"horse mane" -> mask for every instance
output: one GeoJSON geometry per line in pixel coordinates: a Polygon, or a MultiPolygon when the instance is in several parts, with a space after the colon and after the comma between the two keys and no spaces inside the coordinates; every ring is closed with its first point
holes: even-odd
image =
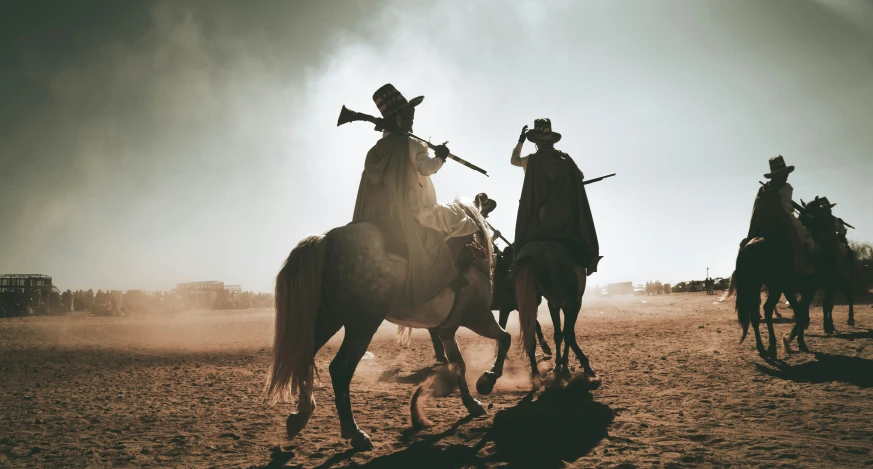
{"type": "Polygon", "coordinates": [[[476,223],[479,231],[475,236],[478,242],[483,245],[486,250],[486,263],[488,272],[489,282],[493,290],[494,259],[493,244],[492,239],[488,231],[487,225],[479,210],[472,205],[457,199],[456,198],[455,203],[462,208],[467,215],[476,223]]]}

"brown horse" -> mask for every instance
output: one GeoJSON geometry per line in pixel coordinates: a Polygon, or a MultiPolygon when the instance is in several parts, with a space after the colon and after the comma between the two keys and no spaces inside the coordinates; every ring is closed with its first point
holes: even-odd
{"type": "MultiPolygon", "coordinates": [[[[293,249],[276,279],[276,315],[273,357],[266,388],[267,397],[275,401],[297,395],[297,411],[288,416],[285,428],[290,439],[303,430],[315,409],[313,390],[315,374],[314,354],[342,327],[346,335],[338,352],[329,367],[342,436],[350,440],[353,447],[360,450],[372,449],[371,438],[358,427],[353,416],[350,400],[350,381],[376,330],[384,320],[406,327],[435,329],[447,351],[448,358],[457,377],[462,401],[470,414],[476,416],[486,412],[482,404],[473,398],[466,383],[466,369],[455,339],[456,330],[462,326],[497,342],[499,347],[496,361],[480,380],[493,384],[502,374],[504,360],[512,338],[495,322],[491,309],[491,276],[473,267],[463,274],[469,284],[456,293],[447,288],[429,302],[414,308],[397,301],[406,279],[407,260],[389,254],[382,233],[374,224],[356,223],[333,229],[326,234],[306,237],[293,249]]],[[[474,207],[457,203],[479,225],[478,242],[490,247],[491,240],[480,214],[474,207]]],[[[488,248],[488,272],[491,268],[491,252],[488,248]]]]}
{"type": "Polygon", "coordinates": [[[555,356],[556,361],[555,374],[560,377],[569,375],[568,365],[569,349],[573,350],[583,369],[583,377],[595,387],[601,383],[587,358],[576,342],[575,325],[580,310],[587,280],[585,270],[575,265],[570,253],[564,245],[556,241],[533,241],[526,242],[516,257],[516,291],[521,329],[521,339],[530,361],[533,386],[538,389],[540,382],[540,377],[536,362],[534,335],[538,305],[537,299],[540,294],[547,300],[554,327],[554,338],[556,343],[555,356]],[[564,323],[562,328],[561,317],[562,310],[564,315],[564,323]],[[561,351],[562,341],[565,346],[561,351]]]}

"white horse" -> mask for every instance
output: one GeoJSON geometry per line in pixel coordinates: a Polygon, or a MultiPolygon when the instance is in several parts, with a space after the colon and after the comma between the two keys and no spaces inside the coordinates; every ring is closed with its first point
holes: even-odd
{"type": "MultiPolygon", "coordinates": [[[[464,276],[469,284],[456,293],[447,287],[432,300],[416,308],[398,306],[395,299],[405,286],[407,261],[387,252],[382,234],[374,224],[356,223],[333,229],[326,234],[306,237],[292,250],[276,280],[276,316],[273,358],[266,389],[269,398],[275,400],[297,395],[297,411],[288,416],[285,427],[291,439],[304,429],[315,408],[313,392],[315,366],[314,355],[343,326],[345,335],[341,346],[329,368],[342,434],[358,450],[372,450],[371,438],[356,425],[350,402],[350,381],[375,332],[384,320],[406,327],[436,329],[458,380],[462,402],[473,416],[485,414],[483,405],[472,397],[466,382],[464,363],[454,336],[458,328],[463,326],[487,338],[496,340],[499,347],[495,364],[479,380],[479,390],[489,392],[503,372],[503,364],[512,338],[498,324],[490,310],[492,288],[490,275],[475,268],[468,269],[464,276]]],[[[482,217],[473,206],[459,204],[479,225],[478,242],[488,248],[488,273],[492,269],[491,240],[482,217]]]]}

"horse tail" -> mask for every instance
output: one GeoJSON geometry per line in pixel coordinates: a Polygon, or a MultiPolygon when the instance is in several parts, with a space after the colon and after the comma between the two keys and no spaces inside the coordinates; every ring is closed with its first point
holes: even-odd
{"type": "Polygon", "coordinates": [[[537,320],[537,307],[535,266],[529,262],[522,262],[518,267],[516,279],[516,296],[519,314],[520,330],[521,342],[525,348],[526,352],[535,346],[535,332],[537,320]]]}
{"type": "Polygon", "coordinates": [[[730,297],[735,293],[736,289],[736,278],[737,272],[736,270],[732,273],[731,277],[727,294],[725,297],[730,297]]]}
{"type": "Polygon", "coordinates": [[[747,335],[752,313],[758,316],[760,308],[762,282],[760,278],[760,271],[765,267],[760,262],[760,249],[756,247],[763,245],[757,243],[745,246],[740,251],[737,258],[736,268],[732,277],[729,294],[736,292],[736,302],[735,306],[739,322],[742,327],[743,332],[740,343],[744,341],[747,335]]]}
{"type": "Polygon", "coordinates": [[[411,340],[411,336],[413,329],[409,327],[401,326],[397,327],[396,337],[398,345],[405,348],[409,346],[411,340]]]}
{"type": "Polygon", "coordinates": [[[273,402],[286,399],[290,396],[311,396],[316,371],[314,361],[316,316],[320,305],[322,280],[325,261],[326,239],[324,235],[312,235],[300,241],[290,254],[276,278],[275,295],[276,316],[272,363],[266,387],[267,398],[273,402]]]}

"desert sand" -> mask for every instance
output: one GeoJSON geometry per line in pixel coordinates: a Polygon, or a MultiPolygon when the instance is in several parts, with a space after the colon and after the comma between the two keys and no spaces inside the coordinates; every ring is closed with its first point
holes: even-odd
{"type": "MultiPolygon", "coordinates": [[[[2,319],[0,327],[0,467],[538,467],[873,467],[873,310],[868,304],[856,307],[857,327],[846,327],[847,306],[837,306],[834,315],[839,333],[826,337],[821,328],[821,309],[814,309],[807,342],[814,353],[779,354],[782,361],[769,363],[756,354],[753,339],[742,343],[731,300],[703,294],[586,300],[576,328],[581,346],[604,381],[601,388],[590,393],[575,382],[530,395],[527,369],[519,348],[514,314],[508,328],[514,339],[506,370],[490,397],[473,394],[490,408],[487,416],[469,419],[443,368],[436,367],[427,332],[417,330],[408,349],[395,344],[393,326],[385,324],[370,346],[371,358],[361,361],[352,384],[352,401],[358,424],[371,436],[376,447],[372,452],[354,453],[340,436],[327,367],[340,344],[342,332],[315,357],[322,376],[316,395],[319,406],[307,429],[293,441],[284,436],[284,422],[291,404],[265,405],[262,392],[272,338],[273,311],[207,311],[164,315],[105,318],[82,315],[2,319]],[[431,395],[422,404],[435,427],[418,431],[410,428],[408,402],[417,385],[432,377],[431,395]]],[[[493,359],[495,344],[463,330],[459,338],[471,386],[493,359]]],[[[548,338],[553,331],[546,311],[540,318],[548,338]]],[[[792,326],[787,319],[775,325],[779,335],[792,326]]]]}

